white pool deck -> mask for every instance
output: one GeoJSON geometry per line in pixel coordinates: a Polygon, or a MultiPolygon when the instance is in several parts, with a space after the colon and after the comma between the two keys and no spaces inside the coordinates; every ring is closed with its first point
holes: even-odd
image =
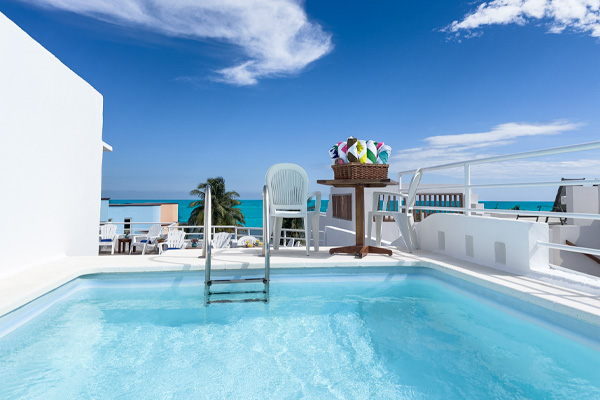
{"type": "MultiPolygon", "coordinates": [[[[321,248],[319,252],[306,256],[304,248],[282,248],[271,253],[271,269],[283,268],[350,267],[425,266],[528,302],[595,325],[600,327],[600,281],[588,281],[566,278],[560,275],[531,274],[526,277],[431,253],[419,252],[412,254],[395,250],[392,256],[370,254],[361,260],[349,255],[329,255],[328,248],[321,248]]],[[[82,257],[68,257],[34,267],[14,275],[0,278],[0,316],[4,315],[50,291],[82,275],[98,273],[175,271],[203,271],[205,260],[200,257],[201,249],[170,250],[163,255],[125,255],[82,257]]],[[[212,269],[217,270],[238,270],[264,268],[264,258],[260,256],[261,248],[213,250],[212,269]]]]}

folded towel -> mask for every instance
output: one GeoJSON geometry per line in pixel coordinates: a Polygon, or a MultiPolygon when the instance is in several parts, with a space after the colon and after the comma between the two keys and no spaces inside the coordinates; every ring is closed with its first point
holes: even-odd
{"type": "Polygon", "coordinates": [[[391,147],[387,145],[386,146],[383,142],[379,142],[377,145],[377,158],[376,163],[379,164],[387,164],[388,162],[391,151],[391,147]]]}
{"type": "Polygon", "coordinates": [[[365,164],[367,161],[367,145],[365,140],[358,140],[357,147],[358,154],[358,158],[359,162],[365,164]]]}
{"type": "Polygon", "coordinates": [[[366,143],[367,150],[366,153],[366,161],[364,161],[368,164],[376,164],[377,160],[377,142],[370,140],[369,139],[366,143]]]}
{"type": "Polygon", "coordinates": [[[337,164],[338,159],[339,161],[338,145],[335,145],[329,149],[329,155],[333,162],[333,164],[337,164]]]}
{"type": "Polygon", "coordinates": [[[101,239],[100,242],[111,242],[114,240],[110,239],[101,239]]]}
{"type": "Polygon", "coordinates": [[[358,140],[353,137],[349,137],[347,141],[347,156],[348,162],[358,162],[359,160],[359,153],[357,148],[358,140]]]}
{"type": "Polygon", "coordinates": [[[339,142],[338,145],[338,153],[339,159],[341,162],[339,163],[346,163],[348,162],[347,155],[347,142],[339,142]]]}
{"type": "Polygon", "coordinates": [[[342,164],[347,162],[347,149],[346,142],[338,142],[337,144],[332,147],[329,151],[330,156],[333,162],[333,164],[342,164]]]}

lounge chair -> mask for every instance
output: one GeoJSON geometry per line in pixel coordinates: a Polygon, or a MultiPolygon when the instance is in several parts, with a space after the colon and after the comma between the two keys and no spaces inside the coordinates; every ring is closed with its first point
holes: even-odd
{"type": "Polygon", "coordinates": [[[142,255],[144,255],[147,248],[157,248],[157,241],[161,234],[162,229],[161,225],[157,224],[151,226],[147,234],[143,235],[137,235],[133,236],[131,245],[130,246],[130,255],[133,247],[138,246],[143,246],[142,251],[142,255]]]}
{"type": "Polygon", "coordinates": [[[269,221],[273,238],[273,249],[277,250],[279,246],[283,218],[302,218],[304,222],[307,255],[309,255],[310,240],[309,231],[312,231],[314,251],[319,251],[319,222],[321,202],[321,192],[308,193],[308,176],[303,168],[295,164],[287,163],[280,163],[270,167],[266,175],[266,184],[269,196],[269,221]],[[307,201],[313,197],[316,198],[314,211],[307,211],[307,201]]]}
{"type": "Polygon", "coordinates": [[[212,245],[214,249],[230,247],[229,246],[232,235],[231,233],[223,232],[218,232],[220,233],[216,233],[213,237],[212,245]]]}
{"type": "Polygon", "coordinates": [[[178,229],[170,229],[167,235],[166,241],[158,244],[159,254],[162,254],[168,250],[174,250],[183,248],[185,243],[184,238],[185,240],[185,231],[178,229]]]}
{"type": "Polygon", "coordinates": [[[423,172],[419,168],[415,173],[409,186],[408,193],[378,191],[373,193],[373,208],[368,214],[368,221],[367,234],[371,240],[372,224],[374,218],[376,223],[376,246],[381,247],[381,236],[383,217],[388,216],[393,217],[400,231],[408,251],[412,253],[414,249],[418,249],[418,243],[414,227],[413,209],[415,205],[416,197],[416,192],[420,182],[423,172]],[[405,199],[405,211],[402,211],[401,200],[405,199]],[[395,207],[396,202],[393,198],[397,198],[397,207],[395,207]],[[383,199],[382,203],[379,202],[383,199]]]}
{"type": "Polygon", "coordinates": [[[111,246],[111,254],[114,254],[114,251],[118,236],[116,232],[117,230],[117,226],[113,224],[105,224],[100,227],[99,244],[99,248],[105,247],[107,246],[111,246]]]}

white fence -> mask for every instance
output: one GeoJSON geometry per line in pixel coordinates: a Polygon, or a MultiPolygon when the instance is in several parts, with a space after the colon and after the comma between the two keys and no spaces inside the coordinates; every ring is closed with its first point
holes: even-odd
{"type": "MultiPolygon", "coordinates": [[[[111,221],[102,223],[99,225],[110,224],[118,225],[117,233],[123,237],[128,229],[130,236],[141,235],[147,232],[148,227],[152,225],[161,225],[165,234],[171,229],[184,229],[187,243],[194,239],[198,239],[201,243],[204,236],[204,226],[190,225],[178,225],[174,223],[148,222],[117,222],[111,221]],[[129,229],[125,228],[129,225],[129,229]]],[[[214,225],[210,227],[213,236],[215,233],[224,231],[232,233],[232,240],[236,241],[244,236],[252,236],[264,242],[263,227],[248,227],[228,225],[214,225]]],[[[282,228],[281,240],[284,246],[293,238],[295,243],[299,243],[302,247],[305,243],[305,237],[296,237],[292,234],[304,233],[304,229],[294,229],[282,228]]],[[[322,238],[322,231],[319,231],[319,237],[322,238]]]]}
{"type": "MultiPolygon", "coordinates": [[[[422,168],[425,177],[428,172],[457,168],[464,168],[464,184],[460,186],[464,189],[464,198],[463,207],[443,207],[415,206],[414,210],[451,211],[462,211],[466,216],[474,213],[481,214],[483,210],[471,207],[471,197],[474,189],[479,189],[519,187],[533,187],[595,185],[600,184],[600,180],[596,179],[588,180],[576,180],[543,182],[535,181],[530,182],[494,183],[471,184],[471,166],[546,156],[580,152],[600,149],[600,141],[587,143],[500,156],[477,159],[422,168]]],[[[544,211],[510,210],[494,209],[492,213],[496,214],[545,217],[585,219],[590,220],[600,220],[600,214],[544,211]]],[[[568,246],[560,244],[539,241],[538,245],[554,249],[594,255],[600,255],[600,250],[575,246],[568,246]]],[[[418,190],[419,194],[427,190],[456,189],[460,185],[448,185],[450,186],[436,186],[435,188],[418,190]]],[[[400,188],[403,175],[413,175],[417,170],[408,170],[399,173],[400,188]]]]}

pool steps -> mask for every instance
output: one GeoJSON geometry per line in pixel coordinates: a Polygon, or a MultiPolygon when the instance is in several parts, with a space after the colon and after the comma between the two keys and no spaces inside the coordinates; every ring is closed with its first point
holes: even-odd
{"type": "MultiPolygon", "coordinates": [[[[205,267],[204,306],[214,303],[260,302],[268,302],[269,294],[270,266],[270,245],[269,241],[270,237],[269,215],[268,211],[269,203],[267,187],[266,184],[263,188],[263,224],[264,228],[263,243],[263,251],[262,255],[265,259],[264,277],[257,278],[211,279],[212,241],[209,235],[205,235],[204,251],[205,267]],[[263,290],[218,291],[212,291],[211,286],[215,284],[240,284],[242,283],[263,283],[263,290]],[[218,295],[238,295],[241,294],[263,294],[263,297],[257,298],[231,299],[211,299],[211,296],[218,295]]],[[[207,185],[205,191],[205,211],[204,215],[212,216],[211,186],[207,185]]],[[[211,232],[211,218],[205,218],[204,232],[211,232]]]]}

